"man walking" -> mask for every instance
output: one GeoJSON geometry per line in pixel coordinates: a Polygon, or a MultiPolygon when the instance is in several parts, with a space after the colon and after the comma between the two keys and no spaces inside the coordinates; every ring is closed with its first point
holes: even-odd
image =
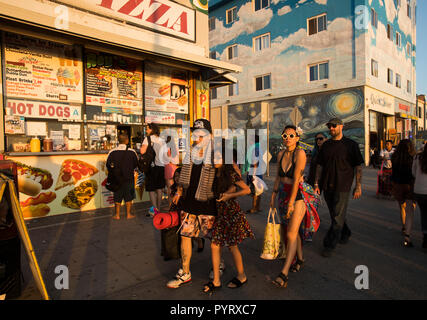
{"type": "Polygon", "coordinates": [[[346,213],[351,189],[353,182],[354,176],[356,176],[356,184],[353,193],[353,199],[359,199],[362,193],[361,189],[362,165],[364,161],[357,143],[350,139],[343,136],[343,123],[341,119],[337,118],[333,118],[327,124],[331,138],[323,144],[318,156],[316,175],[314,186],[317,193],[320,194],[319,184],[324,192],[324,197],[330,213],[331,221],[330,229],[324,239],[324,249],[322,253],[323,257],[330,257],[338,242],[342,244],[347,243],[351,235],[351,232],[346,222],[346,213]]]}
{"type": "Polygon", "coordinates": [[[135,183],[134,172],[138,165],[138,160],[136,152],[132,149],[128,149],[129,140],[128,136],[124,134],[120,134],[118,138],[119,142],[119,146],[109,152],[106,164],[109,173],[113,172],[120,185],[120,188],[114,192],[115,213],[112,219],[119,220],[120,218],[121,203],[124,199],[126,207],[127,219],[135,218],[135,216],[131,214],[131,210],[132,202],[135,198],[135,183]]]}

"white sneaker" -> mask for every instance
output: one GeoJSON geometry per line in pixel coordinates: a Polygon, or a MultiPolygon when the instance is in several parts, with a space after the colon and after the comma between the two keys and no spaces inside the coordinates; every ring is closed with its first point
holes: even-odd
{"type": "MultiPolygon", "coordinates": [[[[222,276],[225,271],[225,264],[223,260],[221,260],[219,268],[220,272],[220,276],[222,276]]],[[[209,276],[210,280],[213,280],[214,278],[213,268],[211,268],[209,276]]]]}
{"type": "Polygon", "coordinates": [[[170,288],[178,288],[183,285],[187,283],[191,282],[191,272],[187,273],[184,273],[184,271],[181,267],[178,271],[178,272],[175,277],[175,279],[171,280],[167,283],[167,287],[170,288]]]}

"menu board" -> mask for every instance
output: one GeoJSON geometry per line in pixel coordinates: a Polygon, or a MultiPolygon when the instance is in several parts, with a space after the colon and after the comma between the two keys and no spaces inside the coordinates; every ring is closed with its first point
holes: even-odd
{"type": "Polygon", "coordinates": [[[159,65],[155,65],[147,63],[145,66],[145,110],[188,114],[188,87],[187,72],[159,65]]]}
{"type": "Polygon", "coordinates": [[[136,60],[102,53],[88,52],[86,64],[86,104],[91,105],[102,106],[104,112],[108,112],[130,114],[142,115],[142,73],[141,62],[136,60]]]}
{"type": "Polygon", "coordinates": [[[5,38],[4,36],[6,93],[7,97],[28,98],[52,101],[65,101],[70,102],[83,103],[83,85],[81,80],[83,68],[81,54],[81,50],[72,46],[10,33],[5,33],[5,38]]]}

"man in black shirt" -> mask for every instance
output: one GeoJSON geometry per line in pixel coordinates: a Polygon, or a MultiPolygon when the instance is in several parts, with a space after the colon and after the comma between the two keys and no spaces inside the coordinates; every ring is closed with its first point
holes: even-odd
{"type": "Polygon", "coordinates": [[[318,157],[316,174],[314,186],[317,193],[320,193],[320,189],[324,190],[324,195],[331,217],[331,226],[324,240],[324,249],[321,255],[329,257],[339,241],[342,245],[348,242],[351,232],[346,222],[346,214],[350,192],[353,183],[354,175],[356,175],[356,184],[353,193],[353,199],[359,199],[362,193],[361,188],[362,165],[364,161],[357,143],[349,138],[344,137],[342,132],[343,126],[342,119],[334,118],[327,123],[332,138],[324,143],[319,153],[318,157]]]}
{"type": "Polygon", "coordinates": [[[114,192],[115,212],[113,219],[118,220],[120,219],[120,210],[122,201],[125,200],[126,207],[127,219],[132,219],[136,217],[131,214],[131,210],[132,202],[135,198],[135,180],[134,175],[135,169],[139,166],[137,154],[133,149],[128,149],[129,140],[128,136],[124,134],[120,134],[118,138],[119,142],[119,146],[109,152],[106,163],[106,167],[110,171],[114,170],[114,166],[119,167],[120,189],[114,192]]]}

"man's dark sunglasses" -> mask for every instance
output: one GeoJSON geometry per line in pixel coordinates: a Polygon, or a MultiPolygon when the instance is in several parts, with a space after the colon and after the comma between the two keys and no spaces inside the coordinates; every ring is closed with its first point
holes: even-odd
{"type": "Polygon", "coordinates": [[[336,128],[337,126],[337,124],[327,124],[328,129],[330,129],[332,126],[332,128],[336,128]]]}

